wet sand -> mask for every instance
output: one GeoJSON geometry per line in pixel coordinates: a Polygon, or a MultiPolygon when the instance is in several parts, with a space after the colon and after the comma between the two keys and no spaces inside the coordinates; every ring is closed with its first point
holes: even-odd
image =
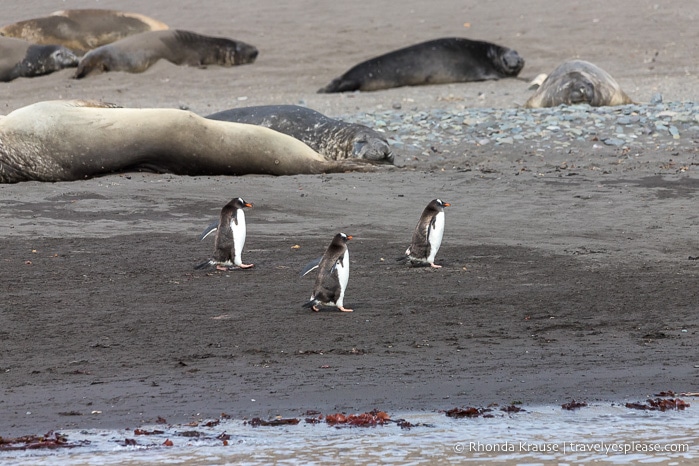
{"type": "MultiPolygon", "coordinates": [[[[307,411],[428,410],[516,401],[550,404],[571,400],[637,400],[662,390],[697,391],[697,297],[698,257],[696,201],[696,142],[690,137],[662,149],[652,144],[633,154],[584,142],[570,151],[538,150],[537,140],[509,146],[453,147],[453,158],[430,159],[419,153],[398,153],[397,163],[410,168],[377,173],[282,177],[184,177],[145,173],[118,174],[79,182],[0,185],[0,234],[3,246],[0,271],[0,435],[10,436],[76,427],[126,428],[164,418],[175,424],[227,414],[236,417],[295,415],[307,411]],[[305,263],[321,254],[337,230],[351,234],[352,270],[345,303],[356,312],[311,312],[301,308],[314,282],[297,276],[305,263]],[[213,244],[196,238],[229,199],[239,195],[253,203],[244,259],[256,265],[249,271],[203,273],[192,268],[207,257],[213,244]],[[438,270],[405,268],[393,260],[405,250],[422,208],[436,196],[451,203],[438,270]],[[479,161],[478,168],[463,170],[464,158],[479,161]],[[564,162],[582,167],[574,172],[560,168],[564,162]]],[[[361,3],[351,7],[303,0],[284,6],[265,0],[247,6],[209,0],[176,8],[160,0],[152,2],[64,1],[60,8],[97,7],[137,11],[181,28],[243,40],[261,49],[257,63],[241,67],[196,69],[160,63],[142,74],[111,73],[76,81],[70,69],[44,77],[2,83],[4,113],[36,101],[63,98],[93,98],[135,107],[186,107],[202,115],[233,107],[271,103],[302,103],[332,116],[401,108],[513,107],[526,101],[528,80],[568,58],[586,58],[610,72],[632,98],[645,103],[658,91],[666,101],[696,100],[697,68],[690,59],[697,36],[691,2],[588,2],[574,5],[543,2],[405,2],[361,3]],[[401,89],[362,94],[322,95],[314,92],[357,62],[408,44],[446,35],[493,41],[516,49],[528,61],[519,79],[401,89]]],[[[4,8],[6,23],[55,11],[55,2],[30,1],[4,8]]]]}

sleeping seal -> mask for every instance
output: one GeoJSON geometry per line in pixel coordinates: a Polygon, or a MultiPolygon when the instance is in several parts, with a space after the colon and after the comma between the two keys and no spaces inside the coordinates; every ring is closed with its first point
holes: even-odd
{"type": "Polygon", "coordinates": [[[166,24],[141,14],[101,9],[70,9],[53,12],[48,16],[31,19],[11,24],[0,28],[0,35],[18,38],[37,44],[52,45],[62,45],[81,55],[92,49],[108,43],[113,42],[133,34],[149,31],[169,29],[166,24]]]}
{"type": "Polygon", "coordinates": [[[33,44],[23,40],[0,36],[0,82],[8,82],[20,77],[34,77],[49,74],[65,68],[77,66],[79,57],[70,50],[60,45],[41,45],[33,44]]]}
{"type": "Polygon", "coordinates": [[[441,38],[400,49],[365,61],[355,66],[317,92],[322,93],[330,93],[354,91],[372,91],[407,86],[488,80],[509,77],[516,77],[524,66],[524,59],[514,50],[484,41],[475,41],[464,38],[441,38]]]}
{"type": "Polygon", "coordinates": [[[387,141],[383,135],[364,125],[349,123],[328,117],[312,109],[295,105],[267,105],[230,109],[209,115],[205,118],[217,120],[260,125],[291,136],[303,142],[330,160],[340,160],[350,158],[359,158],[377,162],[393,163],[394,157],[387,141]]]}
{"type": "Polygon", "coordinates": [[[374,165],[358,160],[329,161],[296,138],[259,126],[210,120],[188,111],[175,109],[140,109],[118,108],[114,105],[88,101],[46,101],[18,109],[0,119],[0,184],[24,181],[73,181],[110,173],[141,169],[181,175],[234,175],[255,174],[286,175],[375,170],[374,165]]]}
{"type": "Polygon", "coordinates": [[[178,65],[199,66],[212,65],[229,66],[240,65],[254,62],[258,54],[257,48],[244,42],[223,38],[206,36],[183,30],[166,30],[143,32],[97,48],[88,52],[81,59],[74,77],[78,79],[91,74],[113,71],[120,71],[138,73],[145,71],[159,60],[164,59],[178,65]]]}
{"type": "Polygon", "coordinates": [[[579,60],[571,60],[559,65],[544,81],[534,94],[528,99],[524,106],[528,108],[536,108],[557,106],[562,104],[569,105],[586,103],[592,106],[612,106],[629,104],[634,103],[624,92],[616,81],[605,71],[590,62],[579,60]]]}

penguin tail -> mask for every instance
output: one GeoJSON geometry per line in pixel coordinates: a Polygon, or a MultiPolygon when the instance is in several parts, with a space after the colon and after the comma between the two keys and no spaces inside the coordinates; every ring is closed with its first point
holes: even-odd
{"type": "Polygon", "coordinates": [[[211,261],[212,260],[208,260],[204,262],[199,264],[194,267],[195,270],[199,270],[211,267],[213,265],[211,261]]]}
{"type": "Polygon", "coordinates": [[[319,303],[316,299],[312,299],[302,305],[302,308],[312,308],[318,304],[319,303]]]}

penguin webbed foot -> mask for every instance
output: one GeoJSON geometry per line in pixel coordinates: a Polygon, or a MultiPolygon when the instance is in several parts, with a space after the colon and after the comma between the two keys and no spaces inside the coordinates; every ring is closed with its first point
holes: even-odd
{"type": "Polygon", "coordinates": [[[443,267],[440,265],[438,265],[434,263],[431,263],[429,264],[431,268],[433,268],[438,269],[443,267]]]}
{"type": "Polygon", "coordinates": [[[249,264],[231,265],[217,264],[215,268],[220,271],[232,271],[240,269],[240,270],[244,270],[249,269],[254,267],[254,264],[249,264]]]}
{"type": "Polygon", "coordinates": [[[342,306],[338,306],[338,309],[343,312],[353,312],[353,309],[348,309],[342,306]]]}

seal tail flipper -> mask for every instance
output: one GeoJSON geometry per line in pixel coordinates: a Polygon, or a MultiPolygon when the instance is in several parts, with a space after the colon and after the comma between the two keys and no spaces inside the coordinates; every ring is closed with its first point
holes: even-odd
{"type": "Polygon", "coordinates": [[[202,233],[199,238],[200,241],[204,239],[213,232],[217,230],[219,225],[219,220],[216,220],[210,224],[202,233]]]}
{"type": "Polygon", "coordinates": [[[322,256],[311,261],[305,266],[300,275],[300,277],[302,277],[319,267],[319,265],[322,259],[322,256]]]}
{"type": "Polygon", "coordinates": [[[199,270],[207,268],[212,266],[213,264],[211,260],[208,260],[204,262],[199,264],[194,267],[195,270],[199,270]]]}

